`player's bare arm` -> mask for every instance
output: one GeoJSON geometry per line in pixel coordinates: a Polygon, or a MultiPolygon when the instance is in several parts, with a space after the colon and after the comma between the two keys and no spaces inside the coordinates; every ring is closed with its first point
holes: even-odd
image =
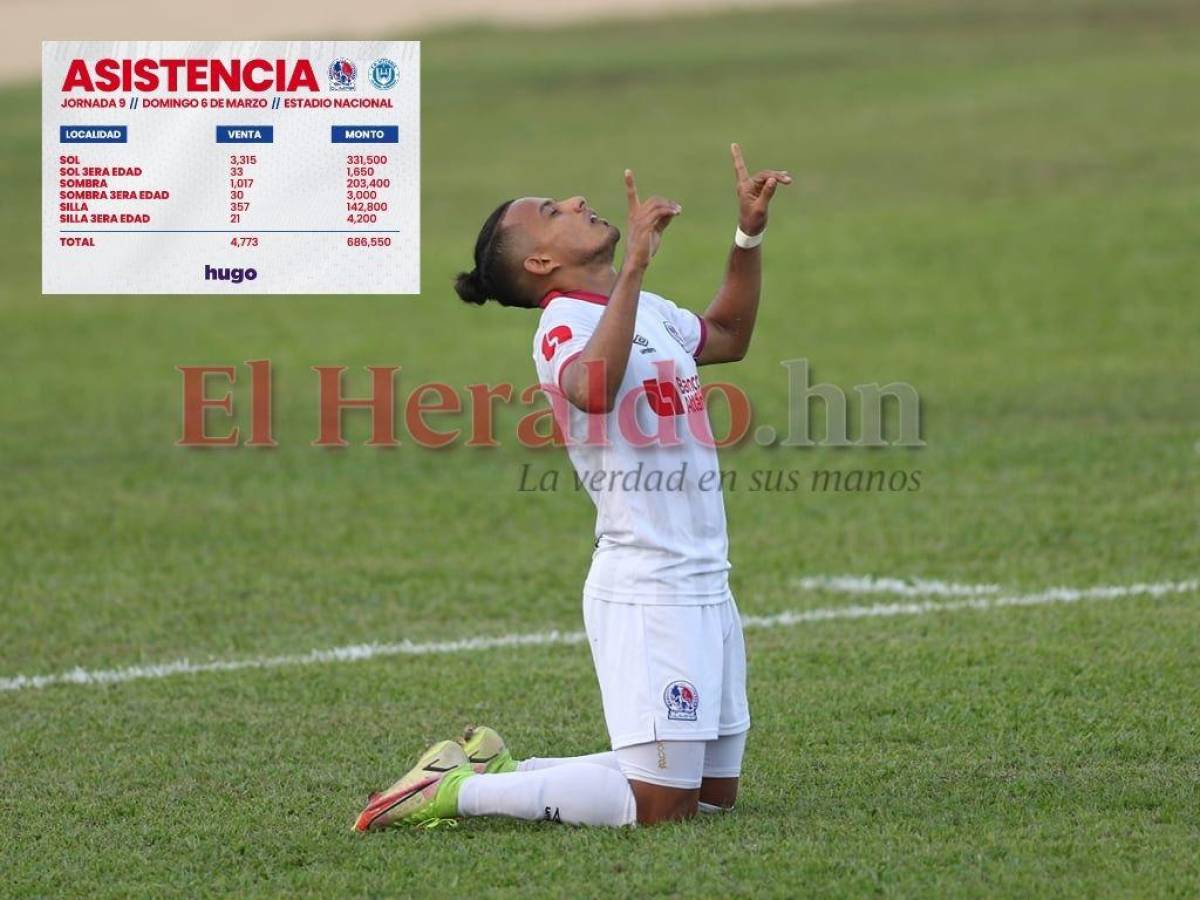
{"type": "Polygon", "coordinates": [[[628,235],[625,255],[605,311],[582,353],[564,368],[560,382],[567,399],[580,410],[607,413],[613,409],[621,382],[624,377],[632,345],[638,302],[644,274],[661,241],[663,231],[683,208],[677,203],[655,195],[644,202],[639,200],[633,171],[627,169],[624,174],[628,206],[628,235]]]}
{"type": "MultiPolygon", "coordinates": [[[[697,363],[703,365],[741,360],[747,353],[755,324],[761,289],[761,244],[743,249],[735,243],[730,252],[725,278],[716,295],[703,315],[708,331],[708,337],[697,363]]],[[[746,166],[740,145],[734,142],[731,149],[739,211],[739,228],[743,235],[753,238],[763,234],[767,223],[769,206],[778,186],[792,184],[792,177],[787,170],[763,169],[751,175],[746,166]]]]}

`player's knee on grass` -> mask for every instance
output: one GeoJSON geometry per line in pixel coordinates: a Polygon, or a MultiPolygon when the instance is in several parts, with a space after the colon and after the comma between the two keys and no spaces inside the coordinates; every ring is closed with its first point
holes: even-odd
{"type": "Polygon", "coordinates": [[[637,812],[637,820],[640,826],[687,819],[697,814],[700,790],[671,788],[639,781],[631,780],[629,783],[635,799],[637,812]]]}
{"type": "Polygon", "coordinates": [[[699,794],[699,800],[700,810],[706,812],[715,812],[732,810],[735,804],[738,790],[739,778],[715,778],[705,777],[702,782],[699,794]]]}
{"type": "Polygon", "coordinates": [[[616,749],[616,755],[623,774],[628,780],[637,805],[637,819],[640,824],[651,824],[689,818],[697,813],[705,756],[705,743],[701,741],[656,741],[616,749]]]}
{"type": "Polygon", "coordinates": [[[702,811],[712,812],[732,809],[736,801],[747,732],[722,736],[706,743],[702,782],[699,800],[702,811]]]}
{"type": "Polygon", "coordinates": [[[615,752],[622,773],[629,781],[637,806],[637,820],[642,824],[681,820],[695,815],[704,803],[705,810],[731,809],[735,803],[746,736],[745,732],[706,741],[655,741],[618,748],[615,752]]]}

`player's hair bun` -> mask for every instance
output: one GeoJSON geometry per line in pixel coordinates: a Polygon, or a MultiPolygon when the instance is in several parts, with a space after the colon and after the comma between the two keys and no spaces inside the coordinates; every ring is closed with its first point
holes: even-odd
{"type": "Polygon", "coordinates": [[[460,272],[457,276],[455,282],[455,289],[460,298],[465,302],[479,305],[483,304],[489,299],[489,295],[476,268],[470,272],[460,272]]]}
{"type": "Polygon", "coordinates": [[[461,272],[455,278],[455,291],[464,302],[480,305],[493,298],[503,306],[526,307],[534,305],[522,295],[511,265],[505,259],[506,242],[500,224],[513,200],[508,200],[498,206],[486,219],[477,238],[474,250],[474,268],[469,272],[461,272]]]}

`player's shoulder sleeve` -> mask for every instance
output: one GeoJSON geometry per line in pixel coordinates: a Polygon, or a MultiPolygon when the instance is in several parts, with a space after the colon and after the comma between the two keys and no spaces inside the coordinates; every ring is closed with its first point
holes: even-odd
{"type": "Polygon", "coordinates": [[[699,357],[704,347],[707,337],[707,324],[701,315],[680,307],[668,299],[650,292],[643,292],[643,299],[649,298],[661,312],[668,331],[672,331],[683,346],[693,357],[699,357]]]}
{"type": "Polygon", "coordinates": [[[533,356],[540,383],[561,387],[560,379],[565,366],[581,353],[594,331],[598,316],[588,305],[576,302],[559,300],[548,305],[544,310],[533,339],[533,356]]]}

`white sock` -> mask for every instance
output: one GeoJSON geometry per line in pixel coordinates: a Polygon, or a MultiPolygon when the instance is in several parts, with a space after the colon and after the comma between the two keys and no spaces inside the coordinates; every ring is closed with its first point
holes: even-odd
{"type": "Polygon", "coordinates": [[[699,807],[699,811],[703,813],[719,813],[732,811],[733,807],[725,807],[700,801],[698,805],[699,807]]]}
{"type": "Polygon", "coordinates": [[[591,763],[572,762],[544,769],[499,774],[482,774],[467,778],[461,786],[458,799],[459,813],[465,816],[499,815],[532,821],[542,820],[593,826],[616,826],[633,825],[636,821],[636,802],[627,780],[613,769],[591,763]]]}
{"type": "Polygon", "coordinates": [[[617,758],[617,754],[613,751],[608,751],[575,757],[565,757],[531,758],[517,762],[517,771],[530,771],[555,767],[567,764],[580,763],[586,763],[605,766],[619,772],[621,771],[617,758]]]}

